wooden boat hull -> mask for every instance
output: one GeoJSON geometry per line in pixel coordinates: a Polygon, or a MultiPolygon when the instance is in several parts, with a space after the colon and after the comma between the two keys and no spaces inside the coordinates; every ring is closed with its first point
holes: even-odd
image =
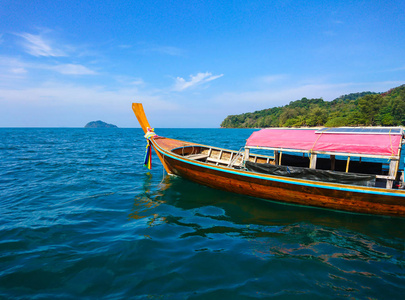
{"type": "MultiPolygon", "coordinates": [[[[361,213],[387,215],[405,217],[405,192],[400,190],[384,191],[384,189],[352,186],[337,184],[332,184],[303,180],[292,179],[227,168],[190,160],[172,153],[163,147],[168,147],[163,139],[153,140],[154,149],[159,153],[170,173],[210,187],[240,194],[287,203],[325,208],[337,210],[361,213]]],[[[179,142],[177,146],[186,146],[185,142],[179,142]]],[[[175,149],[176,145],[172,139],[170,143],[175,149]]]]}
{"type": "MultiPolygon", "coordinates": [[[[228,165],[222,163],[220,154],[214,164],[190,158],[188,151],[193,155],[195,149],[211,147],[203,145],[156,136],[149,136],[149,140],[168,174],[179,176],[203,185],[218,189],[254,197],[287,203],[360,213],[405,217],[405,190],[369,187],[314,181],[271,175],[243,170],[231,166],[231,157],[237,152],[232,152],[228,165]]],[[[133,103],[133,109],[138,120],[145,133],[150,127],[140,103],[133,103]]],[[[231,150],[221,149],[216,150],[231,152],[231,150]]]]}

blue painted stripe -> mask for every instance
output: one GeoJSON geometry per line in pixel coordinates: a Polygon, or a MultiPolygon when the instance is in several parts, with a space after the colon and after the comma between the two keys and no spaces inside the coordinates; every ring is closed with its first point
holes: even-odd
{"type": "Polygon", "coordinates": [[[253,173],[246,171],[235,171],[231,169],[220,168],[203,163],[190,160],[186,160],[162,149],[155,141],[153,141],[155,145],[159,151],[162,155],[170,157],[175,160],[201,167],[213,170],[220,171],[227,173],[254,178],[271,181],[281,182],[290,184],[303,186],[314,187],[325,189],[338,190],[358,193],[380,195],[400,197],[405,197],[405,191],[400,191],[400,190],[396,193],[384,191],[373,191],[353,188],[339,187],[324,185],[320,185],[316,183],[308,183],[296,181],[289,180],[271,176],[261,175],[257,173],[253,173]]]}

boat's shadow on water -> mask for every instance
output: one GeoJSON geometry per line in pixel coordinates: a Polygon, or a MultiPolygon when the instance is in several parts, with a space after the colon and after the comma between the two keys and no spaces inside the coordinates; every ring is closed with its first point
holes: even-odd
{"type": "Polygon", "coordinates": [[[360,214],[336,211],[320,208],[308,207],[282,203],[260,199],[222,191],[203,186],[179,177],[165,176],[159,184],[153,184],[151,175],[144,181],[145,193],[136,197],[133,209],[130,215],[131,218],[139,218],[139,213],[148,210],[151,214],[150,208],[165,204],[158,212],[154,212],[154,216],[163,215],[166,222],[178,220],[172,207],[184,211],[192,211],[194,215],[217,220],[223,220],[236,226],[263,226],[268,228],[282,226],[310,225],[330,230],[349,231],[370,237],[384,243],[388,231],[390,239],[389,243],[395,242],[400,249],[404,249],[404,238],[403,229],[405,225],[405,219],[394,217],[360,214]]]}

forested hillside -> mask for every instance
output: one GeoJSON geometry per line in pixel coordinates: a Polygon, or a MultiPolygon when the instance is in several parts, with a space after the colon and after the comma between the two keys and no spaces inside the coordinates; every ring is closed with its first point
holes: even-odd
{"type": "Polygon", "coordinates": [[[325,101],[322,99],[310,99],[304,98],[291,102],[287,105],[280,107],[275,107],[251,113],[246,113],[238,115],[230,115],[221,123],[221,127],[228,128],[283,127],[322,126],[332,127],[345,126],[390,126],[405,125],[405,84],[384,93],[374,93],[370,92],[354,93],[342,96],[332,101],[325,101]]]}

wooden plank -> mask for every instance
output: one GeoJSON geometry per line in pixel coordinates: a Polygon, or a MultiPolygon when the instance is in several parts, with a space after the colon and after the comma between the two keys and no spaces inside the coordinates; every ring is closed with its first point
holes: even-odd
{"type": "Polygon", "coordinates": [[[388,180],[389,179],[394,180],[395,178],[396,177],[385,175],[376,175],[376,178],[383,179],[387,179],[388,180]]]}
{"type": "Polygon", "coordinates": [[[221,149],[220,151],[216,165],[218,165],[218,164],[221,159],[221,155],[222,157],[223,150],[221,149]]]}
{"type": "Polygon", "coordinates": [[[216,163],[216,165],[220,164],[218,163],[228,165],[229,163],[229,161],[227,160],[221,160],[214,158],[209,157],[208,156],[207,161],[210,162],[216,163]]]}
{"type": "Polygon", "coordinates": [[[202,154],[193,154],[189,155],[185,156],[185,157],[190,159],[197,160],[201,159],[208,158],[208,155],[202,154]]]}

